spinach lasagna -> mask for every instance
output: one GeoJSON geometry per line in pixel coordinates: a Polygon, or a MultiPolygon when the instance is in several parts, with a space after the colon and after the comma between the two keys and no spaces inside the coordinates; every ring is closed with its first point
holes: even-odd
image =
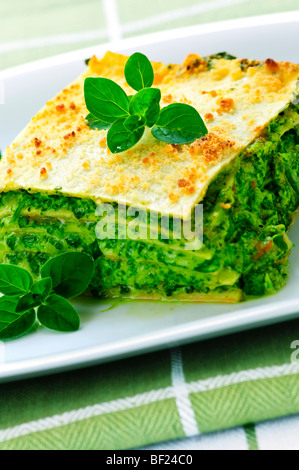
{"type": "Polygon", "coordinates": [[[299,115],[298,94],[299,65],[283,62],[236,59],[224,53],[203,58],[191,53],[181,65],[153,63],[155,75],[154,86],[161,90],[163,105],[177,102],[190,104],[199,111],[208,129],[208,135],[189,144],[179,145],[166,144],[155,139],[148,131],[132,149],[115,155],[107,147],[105,130],[96,131],[87,126],[83,87],[85,78],[101,76],[114,80],[131,96],[134,92],[124,80],[124,67],[128,57],[108,52],[102,59],[92,58],[85,72],[43,107],[6,151],[0,163],[0,211],[1,217],[0,262],[26,267],[38,279],[41,266],[50,258],[67,251],[83,251],[92,255],[95,260],[94,274],[88,290],[95,296],[202,301],[237,302],[247,297],[274,293],[285,284],[288,272],[288,258],[293,245],[287,234],[299,202],[299,115]],[[156,236],[131,239],[121,237],[116,229],[116,237],[100,237],[96,230],[101,219],[98,208],[107,203],[111,204],[120,220],[119,207],[145,210],[146,220],[153,212],[159,221],[156,236]],[[203,205],[203,239],[199,249],[186,250],[184,238],[164,237],[160,222],[165,215],[170,218],[170,233],[176,219],[192,221],[196,204],[203,205]]]}

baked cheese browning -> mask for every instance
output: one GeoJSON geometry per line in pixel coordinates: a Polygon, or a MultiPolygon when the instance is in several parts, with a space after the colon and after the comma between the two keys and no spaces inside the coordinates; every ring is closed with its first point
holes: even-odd
{"type": "Polygon", "coordinates": [[[125,83],[124,68],[127,57],[108,52],[103,59],[92,58],[87,69],[78,79],[63,90],[36,115],[6,151],[0,163],[0,190],[5,191],[22,189],[52,194],[59,186],[63,195],[90,199],[97,203],[104,201],[111,201],[137,206],[163,213],[187,217],[195,204],[203,199],[212,180],[253,141],[261,135],[271,120],[287,107],[296,92],[299,73],[299,65],[268,60],[264,62],[218,59],[210,68],[207,60],[193,54],[187,57],[183,65],[167,65],[153,62],[155,77],[154,86],[161,89],[163,106],[173,102],[189,103],[196,108],[205,120],[209,133],[206,137],[188,145],[170,145],[157,141],[148,130],[141,141],[131,149],[116,155],[111,154],[106,143],[106,130],[94,131],[87,126],[84,119],[88,112],[84,104],[83,85],[87,76],[102,76],[114,80],[130,94],[135,92],[125,83]]]}

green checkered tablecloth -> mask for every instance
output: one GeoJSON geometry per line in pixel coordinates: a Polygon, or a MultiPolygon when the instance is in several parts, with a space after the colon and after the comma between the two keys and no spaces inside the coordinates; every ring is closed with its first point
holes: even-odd
{"type": "Polygon", "coordinates": [[[276,424],[269,439],[269,424],[263,421],[299,413],[299,348],[291,349],[299,335],[299,320],[272,326],[188,345],[182,347],[64,373],[0,385],[0,450],[27,449],[134,449],[167,441],[167,448],[180,449],[186,446],[254,449],[266,447],[298,448],[299,417],[288,418],[292,424],[278,423],[287,429],[275,439],[276,424]],[[171,442],[177,439],[195,436],[191,441],[171,442]],[[222,433],[215,434],[215,430],[231,429],[222,433]],[[198,436],[214,431],[212,435],[198,436]]]}
{"type": "MultiPolygon", "coordinates": [[[[0,450],[19,449],[136,449],[299,449],[299,319],[289,322],[128,359],[59,374],[0,384],[0,450]]],[[[29,61],[111,40],[164,29],[267,13],[295,10],[298,6],[298,0],[176,0],[152,1],[134,0],[12,0],[0,3],[0,70],[29,61]]]]}

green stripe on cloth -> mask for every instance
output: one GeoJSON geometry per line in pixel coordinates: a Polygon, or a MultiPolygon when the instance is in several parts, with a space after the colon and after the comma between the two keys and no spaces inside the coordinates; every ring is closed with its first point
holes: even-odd
{"type": "Polygon", "coordinates": [[[259,450],[258,442],[256,433],[255,424],[249,424],[245,426],[244,425],[244,429],[246,434],[248,445],[249,450],[259,450]]]}
{"type": "Polygon", "coordinates": [[[228,342],[226,337],[222,338],[215,338],[214,340],[192,344],[184,348],[184,371],[187,383],[199,379],[204,379],[221,374],[228,374],[248,369],[253,369],[258,367],[277,366],[290,363],[291,349],[291,343],[297,338],[299,338],[299,322],[292,322],[292,330],[287,322],[271,326],[271,337],[265,334],[264,328],[255,330],[254,337],[254,341],[252,341],[252,331],[243,332],[236,335],[230,336],[230,341],[228,342]],[[201,366],[199,372],[197,365],[199,360],[201,366]]]}
{"type": "Polygon", "coordinates": [[[291,353],[290,344],[296,337],[299,325],[297,320],[282,324],[194,344],[194,356],[190,359],[191,345],[70,372],[0,385],[0,449],[129,449],[198,434],[242,426],[270,419],[299,413],[299,364],[290,361],[291,353]],[[211,352],[221,342],[221,355],[214,356],[211,352]],[[278,358],[287,359],[283,363],[278,358]]]}
{"type": "Polygon", "coordinates": [[[260,379],[226,386],[213,390],[189,395],[195,412],[199,428],[201,432],[208,432],[232,427],[252,422],[269,419],[269,417],[276,417],[299,412],[299,398],[297,393],[299,385],[298,367],[294,375],[283,377],[276,377],[272,379],[260,379]]]}
{"type": "Polygon", "coordinates": [[[171,385],[171,377],[169,351],[129,359],[111,364],[104,364],[98,367],[79,370],[51,376],[40,377],[30,380],[21,381],[16,383],[0,384],[0,430],[4,427],[13,427],[28,421],[34,421],[45,418],[95,406],[102,403],[113,403],[118,400],[118,407],[124,408],[123,399],[149,393],[153,390],[167,390],[171,385]],[[17,405],[22,396],[22,406],[17,405]]]}
{"type": "Polygon", "coordinates": [[[130,409],[98,416],[68,424],[28,434],[1,444],[0,450],[33,450],[37,449],[50,450],[62,450],[66,449],[77,450],[116,450],[129,448],[133,445],[140,446],[147,442],[153,442],[173,439],[184,435],[173,398],[159,402],[130,409]]]}

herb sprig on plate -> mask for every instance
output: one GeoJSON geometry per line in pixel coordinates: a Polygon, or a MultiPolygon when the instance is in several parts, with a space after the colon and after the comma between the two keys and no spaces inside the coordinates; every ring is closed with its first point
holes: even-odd
{"type": "Polygon", "coordinates": [[[208,131],[198,111],[190,105],[182,103],[173,103],[160,109],[161,91],[157,88],[153,88],[154,78],[154,71],[151,63],[145,55],[137,52],[130,56],[126,63],[124,72],[126,81],[137,93],[133,95],[127,95],[123,89],[115,82],[109,79],[101,77],[89,77],[85,79],[84,88],[85,103],[89,113],[86,118],[86,122],[91,129],[108,129],[107,138],[107,145],[112,153],[118,153],[130,149],[142,138],[146,127],[151,128],[152,135],[157,139],[166,143],[175,144],[187,144],[206,135],[208,131]]]}
{"type": "Polygon", "coordinates": [[[22,335],[28,332],[38,323],[50,329],[65,332],[77,331],[80,326],[80,319],[77,311],[67,299],[73,298],[83,293],[88,286],[93,272],[93,260],[89,255],[79,252],[68,252],[51,259],[41,268],[41,279],[35,282],[29,272],[21,267],[3,264],[0,265],[0,293],[4,294],[0,299],[0,339],[11,339],[22,335]]]}

